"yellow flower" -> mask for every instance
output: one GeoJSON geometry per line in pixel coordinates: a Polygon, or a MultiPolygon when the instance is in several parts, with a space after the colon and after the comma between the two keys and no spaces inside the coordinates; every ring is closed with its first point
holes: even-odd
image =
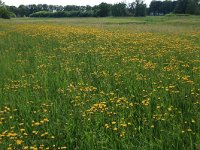
{"type": "Polygon", "coordinates": [[[21,145],[23,141],[21,140],[17,140],[15,141],[17,145],[21,145]]]}
{"type": "Polygon", "coordinates": [[[34,122],[36,123],[32,124],[32,126],[39,126],[41,124],[38,122],[34,122]]]}
{"type": "Polygon", "coordinates": [[[128,104],[132,107],[133,105],[132,101],[131,103],[128,104]]]}
{"type": "Polygon", "coordinates": [[[191,132],[193,130],[189,128],[189,129],[186,130],[189,132],[191,132]]]}
{"type": "Polygon", "coordinates": [[[123,130],[120,135],[120,137],[124,137],[125,136],[125,132],[123,130]]]}
{"type": "Polygon", "coordinates": [[[46,133],[41,134],[41,137],[48,135],[48,132],[44,132],[46,133]]]}
{"type": "Polygon", "coordinates": [[[116,123],[117,122],[113,121],[112,124],[115,125],[116,123]]]}
{"type": "Polygon", "coordinates": [[[127,127],[127,124],[123,123],[122,122],[121,127],[127,127]]]}
{"type": "Polygon", "coordinates": [[[23,150],[26,150],[30,148],[28,146],[25,146],[24,145],[23,150]]]}
{"type": "Polygon", "coordinates": [[[109,127],[109,125],[107,124],[105,124],[105,128],[108,129],[109,127]]]}
{"type": "Polygon", "coordinates": [[[115,127],[115,128],[112,129],[115,131],[119,130],[115,127]]]}
{"type": "Polygon", "coordinates": [[[21,128],[23,129],[20,129],[21,132],[25,132],[25,129],[21,128]]]}
{"type": "Polygon", "coordinates": [[[149,105],[150,101],[151,100],[143,100],[142,103],[142,105],[147,106],[149,105]]]}
{"type": "Polygon", "coordinates": [[[157,109],[160,109],[162,107],[160,106],[156,106],[157,109]]]}
{"type": "Polygon", "coordinates": [[[47,122],[50,120],[48,118],[44,118],[44,121],[47,122]]]}

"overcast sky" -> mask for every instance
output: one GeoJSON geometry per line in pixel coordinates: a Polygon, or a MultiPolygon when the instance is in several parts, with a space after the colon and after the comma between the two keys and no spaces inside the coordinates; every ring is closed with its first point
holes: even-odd
{"type": "MultiPolygon", "coordinates": [[[[56,5],[64,5],[62,6],[69,5],[88,5],[92,6],[100,4],[102,2],[104,2],[112,4],[120,2],[127,2],[125,3],[136,1],[134,0],[104,0],[106,1],[100,0],[86,0],[88,1],[80,0],[41,0],[43,1],[39,0],[1,0],[7,5],[12,6],[10,5],[19,6],[21,4],[27,5],[30,4],[47,4],[51,5],[49,4],[56,5]]],[[[151,0],[144,0],[144,1],[148,6],[151,0]]]]}

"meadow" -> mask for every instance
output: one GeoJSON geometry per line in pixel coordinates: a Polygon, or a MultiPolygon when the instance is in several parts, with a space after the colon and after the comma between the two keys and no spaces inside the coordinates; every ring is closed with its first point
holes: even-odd
{"type": "Polygon", "coordinates": [[[187,150],[200,149],[200,112],[200,17],[195,16],[169,17],[127,18],[80,18],[40,19],[20,18],[8,20],[0,20],[0,149],[22,149],[26,150],[49,149],[90,149],[114,149],[124,150],[137,149],[176,149],[187,150]]]}

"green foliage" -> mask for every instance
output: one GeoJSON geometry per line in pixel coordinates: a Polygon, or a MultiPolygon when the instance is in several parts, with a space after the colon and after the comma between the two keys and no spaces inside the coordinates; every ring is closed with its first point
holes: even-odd
{"type": "Polygon", "coordinates": [[[135,10],[136,2],[133,2],[129,4],[128,8],[128,12],[133,16],[135,14],[135,10]]]}
{"type": "Polygon", "coordinates": [[[149,15],[155,15],[153,16],[158,15],[164,15],[170,13],[172,13],[174,10],[176,6],[176,3],[178,2],[174,1],[151,1],[149,8],[149,15]]]}
{"type": "MultiPolygon", "coordinates": [[[[103,2],[101,4],[93,6],[88,6],[90,5],[84,6],[69,5],[65,6],[53,5],[42,4],[34,5],[36,4],[26,5],[20,5],[19,7],[11,6],[6,6],[9,11],[15,14],[11,16],[15,17],[13,16],[22,17],[57,17],[55,18],[62,17],[93,17],[122,16],[146,16],[146,14],[151,15],[159,15],[159,16],[171,13],[182,14],[190,14],[199,15],[200,13],[200,0],[185,0],[171,1],[165,0],[167,1],[153,0],[151,2],[149,8],[146,8],[146,6],[144,2],[140,0],[136,0],[131,3],[127,4],[123,2],[120,3],[110,4],[103,2]]],[[[0,5],[4,5],[3,1],[0,5]]]]}
{"type": "Polygon", "coordinates": [[[187,3],[186,14],[190,14],[199,15],[200,13],[200,2],[198,5],[198,1],[194,0],[189,0],[188,5],[187,3]]]}
{"type": "Polygon", "coordinates": [[[45,11],[41,11],[34,13],[29,16],[31,17],[49,17],[53,14],[51,12],[45,11]]]}
{"type": "Polygon", "coordinates": [[[75,5],[68,5],[64,7],[63,10],[66,11],[79,11],[80,9],[80,7],[75,5]]]}
{"type": "Polygon", "coordinates": [[[143,3],[143,1],[137,0],[136,1],[135,14],[136,17],[142,17],[146,16],[146,4],[143,3]]]}
{"type": "Polygon", "coordinates": [[[94,16],[94,12],[92,11],[87,11],[83,12],[77,11],[64,11],[52,12],[44,11],[40,11],[35,13],[34,13],[29,16],[32,17],[51,17],[55,18],[70,17],[90,17],[94,16]]]}
{"type": "Polygon", "coordinates": [[[29,16],[30,12],[29,14],[29,8],[28,7],[24,5],[21,5],[17,8],[19,8],[18,12],[21,17],[25,17],[29,16]]]}
{"type": "Polygon", "coordinates": [[[188,0],[178,0],[178,2],[175,9],[175,13],[181,14],[185,14],[186,12],[187,7],[188,3],[188,0]]]}
{"type": "Polygon", "coordinates": [[[90,10],[88,11],[80,12],[79,15],[79,17],[91,17],[95,16],[94,11],[90,10]]]}
{"type": "Polygon", "coordinates": [[[11,14],[10,13],[6,8],[7,7],[1,6],[0,7],[0,18],[9,19],[10,19],[11,15],[10,17],[11,14]]]}
{"type": "Polygon", "coordinates": [[[112,16],[126,16],[127,15],[126,10],[126,4],[124,3],[116,3],[118,4],[114,4],[111,9],[112,13],[112,16]]]}
{"type": "Polygon", "coordinates": [[[10,17],[12,18],[16,18],[16,14],[12,12],[9,12],[10,17]]]}
{"type": "Polygon", "coordinates": [[[98,16],[103,17],[109,16],[110,15],[110,11],[111,5],[106,3],[103,3],[99,4],[98,8],[99,6],[98,16]]]}
{"type": "Polygon", "coordinates": [[[7,9],[13,14],[15,14],[10,17],[15,16],[20,16],[19,13],[19,9],[17,7],[13,6],[7,6],[7,9]]]}
{"type": "Polygon", "coordinates": [[[174,11],[176,12],[174,13],[181,14],[190,14],[199,15],[200,13],[200,1],[198,0],[178,0],[176,7],[174,11]]]}
{"type": "Polygon", "coordinates": [[[161,13],[161,9],[162,3],[161,1],[151,1],[149,9],[150,14],[151,13],[153,13],[153,15],[157,15],[157,14],[161,13]]]}

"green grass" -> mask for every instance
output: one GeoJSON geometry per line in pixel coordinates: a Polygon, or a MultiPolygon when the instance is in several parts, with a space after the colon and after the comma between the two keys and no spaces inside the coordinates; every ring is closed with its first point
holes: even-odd
{"type": "Polygon", "coordinates": [[[158,23],[159,24],[163,24],[172,22],[176,22],[178,26],[180,22],[184,23],[182,24],[183,26],[185,22],[187,26],[187,24],[198,23],[196,24],[200,23],[200,17],[198,16],[172,16],[174,17],[168,16],[149,16],[145,17],[116,17],[98,18],[63,18],[57,19],[47,18],[49,19],[43,18],[30,18],[32,19],[26,18],[20,18],[22,19],[17,18],[16,20],[17,22],[22,21],[27,21],[25,20],[31,21],[31,20],[35,22],[35,21],[39,21],[59,22],[65,22],[72,23],[76,24],[78,22],[80,26],[81,22],[83,24],[87,24],[91,25],[93,23],[113,23],[117,24],[118,23],[128,23],[133,22],[131,23],[137,22],[135,23],[140,22],[148,24],[154,24],[158,23]]]}
{"type": "Polygon", "coordinates": [[[198,16],[188,16],[178,17],[169,17],[123,18],[80,18],[42,19],[20,18],[9,20],[0,20],[0,145],[1,149],[31,149],[38,148],[43,149],[47,148],[52,149],[143,149],[199,149],[200,145],[200,75],[200,28],[199,30],[200,20],[198,16]]]}
{"type": "Polygon", "coordinates": [[[29,22],[34,24],[41,23],[47,23],[68,25],[77,26],[82,26],[95,27],[102,28],[108,30],[119,30],[131,32],[152,32],[173,33],[178,33],[198,31],[200,30],[199,23],[200,25],[200,17],[198,16],[167,16],[160,16],[152,17],[154,16],[149,16],[147,17],[121,17],[115,18],[117,17],[99,18],[61,18],[55,19],[51,18],[45,19],[47,18],[22,18],[12,19],[12,21],[8,21],[8,22],[23,23],[29,22]]]}

